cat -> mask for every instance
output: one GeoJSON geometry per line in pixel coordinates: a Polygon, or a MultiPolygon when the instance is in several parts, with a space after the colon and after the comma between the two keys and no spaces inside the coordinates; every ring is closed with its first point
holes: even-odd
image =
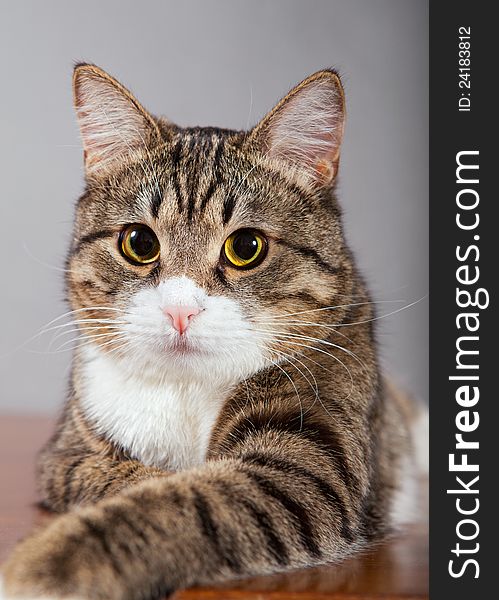
{"type": "Polygon", "coordinates": [[[83,143],[86,186],[77,206],[73,237],[67,261],[67,295],[80,336],[73,362],[68,398],[54,434],[38,458],[38,483],[43,506],[61,515],[20,543],[2,570],[6,598],[95,599],[115,600],[160,598],[188,586],[321,564],[341,559],[392,530],[404,481],[412,468],[412,444],[409,432],[415,406],[381,376],[375,338],[374,307],[345,240],[335,187],[345,118],[345,98],[339,75],[333,70],[320,70],[295,87],[249,132],[197,127],[182,128],[163,118],[154,118],[121,83],[93,64],[78,64],[73,72],[74,101],[83,143]]]}

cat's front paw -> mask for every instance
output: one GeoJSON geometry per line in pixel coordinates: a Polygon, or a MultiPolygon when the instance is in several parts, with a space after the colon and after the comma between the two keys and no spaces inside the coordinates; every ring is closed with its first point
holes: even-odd
{"type": "Polygon", "coordinates": [[[3,567],[0,582],[0,600],[112,600],[120,598],[114,570],[109,558],[95,536],[89,534],[85,519],[74,513],[58,517],[46,527],[36,532],[18,545],[3,567]]]}
{"type": "Polygon", "coordinates": [[[85,600],[81,597],[77,596],[66,596],[41,594],[35,591],[29,592],[24,589],[17,589],[11,588],[11,591],[7,591],[4,585],[4,579],[0,574],[0,600],[85,600]]]}
{"type": "MultiPolygon", "coordinates": [[[[0,600],[63,600],[62,596],[58,596],[50,595],[51,596],[37,594],[33,595],[27,595],[23,590],[22,595],[19,595],[13,591],[14,592],[6,592],[5,587],[3,582],[3,578],[0,574],[0,600]],[[15,593],[17,595],[11,595],[15,593]]],[[[73,595],[72,599],[66,595],[65,600],[84,600],[73,595]]]]}

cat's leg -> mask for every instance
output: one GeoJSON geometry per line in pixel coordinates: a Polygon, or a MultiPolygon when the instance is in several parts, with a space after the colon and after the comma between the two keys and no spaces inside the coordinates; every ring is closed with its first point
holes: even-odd
{"type": "Polygon", "coordinates": [[[76,505],[93,503],[105,497],[117,494],[125,488],[152,477],[162,477],[170,474],[157,468],[145,466],[139,461],[126,458],[106,440],[97,436],[82,415],[74,407],[69,407],[58,426],[55,434],[39,455],[37,465],[37,479],[40,498],[44,506],[55,512],[64,512],[76,505]]]}
{"type": "Polygon", "coordinates": [[[201,467],[141,483],[118,495],[59,517],[45,528],[20,544],[4,567],[5,586],[7,598],[28,598],[37,594],[53,598],[86,598],[112,600],[135,598],[157,598],[176,589],[197,584],[207,584],[235,577],[273,572],[337,559],[363,544],[362,507],[362,476],[345,480],[341,457],[328,456],[313,444],[294,436],[269,432],[236,456],[210,461],[201,467]]]}
{"type": "Polygon", "coordinates": [[[165,477],[171,474],[153,467],[148,467],[136,460],[124,460],[115,456],[90,453],[82,449],[81,453],[73,452],[61,455],[55,455],[47,456],[38,479],[42,506],[56,512],[64,512],[74,507],[93,503],[108,496],[112,496],[141,481],[156,477],[165,477]]]}

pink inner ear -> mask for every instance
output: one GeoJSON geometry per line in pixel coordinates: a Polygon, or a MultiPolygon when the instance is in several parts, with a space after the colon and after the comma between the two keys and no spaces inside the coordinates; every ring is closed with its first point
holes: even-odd
{"type": "Polygon", "coordinates": [[[125,153],[138,148],[146,143],[149,124],[130,98],[120,89],[104,78],[87,74],[81,74],[77,80],[75,88],[76,108],[84,149],[86,166],[93,168],[99,164],[103,164],[125,153]]]}
{"type": "Polygon", "coordinates": [[[270,131],[269,156],[287,160],[306,171],[315,179],[319,178],[324,181],[331,180],[336,174],[340,146],[343,130],[343,98],[340,90],[334,85],[333,80],[316,80],[301,89],[279,109],[272,121],[270,131]]]}

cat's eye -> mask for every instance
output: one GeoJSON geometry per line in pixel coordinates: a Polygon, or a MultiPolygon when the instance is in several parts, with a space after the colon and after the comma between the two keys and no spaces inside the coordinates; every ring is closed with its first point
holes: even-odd
{"type": "Polygon", "coordinates": [[[153,231],[147,226],[140,224],[132,224],[125,227],[122,231],[119,238],[119,248],[124,257],[133,263],[141,265],[149,264],[156,261],[159,257],[160,251],[160,245],[157,237],[153,231]]]}
{"type": "Polygon", "coordinates": [[[267,252],[267,240],[262,234],[254,230],[248,229],[241,229],[230,235],[224,243],[223,252],[226,259],[230,265],[240,269],[252,268],[260,264],[265,257],[267,252]]]}

